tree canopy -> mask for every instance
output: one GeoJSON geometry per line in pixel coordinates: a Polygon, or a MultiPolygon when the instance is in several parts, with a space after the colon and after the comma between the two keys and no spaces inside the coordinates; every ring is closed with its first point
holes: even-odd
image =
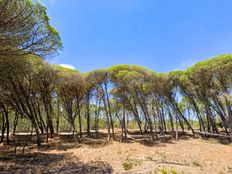
{"type": "Polygon", "coordinates": [[[46,13],[46,9],[38,0],[34,3],[30,0],[1,0],[0,3],[0,57],[25,55],[26,54],[33,54],[38,55],[43,57],[48,56],[55,55],[58,50],[62,48],[61,40],[58,32],[55,28],[51,26],[49,22],[49,18],[46,13]]]}

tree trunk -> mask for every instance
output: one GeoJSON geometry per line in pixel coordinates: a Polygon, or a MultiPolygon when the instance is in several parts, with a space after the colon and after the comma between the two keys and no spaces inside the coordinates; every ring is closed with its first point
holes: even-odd
{"type": "Polygon", "coordinates": [[[225,97],[225,101],[228,113],[228,126],[230,130],[231,144],[232,142],[232,112],[230,102],[228,100],[226,96],[225,97]]]}
{"type": "Polygon", "coordinates": [[[6,129],[5,118],[4,113],[2,113],[2,126],[1,137],[1,141],[0,142],[2,143],[4,139],[5,129],[6,129]]]}
{"type": "Polygon", "coordinates": [[[176,113],[176,140],[178,140],[178,117],[176,113]]]}
{"type": "Polygon", "coordinates": [[[6,118],[6,122],[7,136],[7,145],[9,145],[10,144],[9,135],[10,130],[9,123],[8,110],[5,114],[6,118]]]}
{"type": "Polygon", "coordinates": [[[48,120],[48,115],[47,117],[46,120],[47,118],[46,123],[46,143],[48,143],[48,133],[49,135],[48,130],[49,125],[48,120]]]}
{"type": "Polygon", "coordinates": [[[169,117],[171,126],[171,129],[173,137],[174,137],[174,127],[173,118],[171,114],[170,110],[168,110],[169,117]]]}
{"type": "Polygon", "coordinates": [[[41,140],[38,126],[37,125],[35,120],[33,119],[31,119],[32,123],[32,125],[35,129],[36,135],[36,142],[38,146],[41,146],[41,140]]]}
{"type": "Polygon", "coordinates": [[[134,115],[136,121],[139,128],[140,133],[142,136],[143,133],[141,125],[141,121],[139,117],[138,111],[136,107],[136,103],[134,98],[132,96],[132,100],[134,103],[134,108],[129,99],[127,99],[127,101],[129,105],[129,107],[130,107],[132,112],[134,115]]]}
{"type": "Polygon", "coordinates": [[[81,113],[79,101],[77,105],[78,109],[77,107],[78,111],[78,118],[79,126],[79,130],[80,138],[82,138],[82,124],[81,113]]]}
{"type": "Polygon", "coordinates": [[[122,125],[124,132],[124,136],[126,140],[127,137],[127,126],[126,119],[127,121],[126,116],[125,107],[123,110],[123,116],[122,125]]]}
{"type": "Polygon", "coordinates": [[[186,123],[188,127],[190,127],[191,130],[193,135],[195,135],[195,131],[194,130],[188,121],[181,112],[178,107],[176,103],[172,97],[169,97],[169,101],[171,102],[173,109],[176,113],[177,114],[181,117],[183,118],[183,119],[186,123]]]}
{"type": "Polygon", "coordinates": [[[7,140],[7,145],[11,144],[10,143],[9,138],[9,130],[10,132],[9,128],[10,130],[9,125],[9,111],[7,106],[3,105],[4,114],[6,119],[6,124],[5,122],[6,126],[6,132],[7,130],[6,134],[7,132],[7,138],[6,136],[7,140]]]}
{"type": "Polygon", "coordinates": [[[164,112],[163,105],[162,103],[161,112],[163,123],[164,127],[163,125],[164,129],[164,132],[167,132],[166,127],[165,115],[164,112]]]}
{"type": "Polygon", "coordinates": [[[112,135],[113,139],[115,139],[114,132],[114,126],[111,112],[111,108],[108,94],[107,86],[106,82],[104,82],[106,97],[107,103],[109,116],[110,120],[111,127],[112,131],[112,135]]]}
{"type": "Polygon", "coordinates": [[[101,86],[103,96],[102,94],[102,98],[103,102],[106,115],[107,123],[108,138],[108,140],[109,142],[111,138],[110,127],[110,119],[109,118],[107,106],[105,97],[105,93],[103,87],[101,86]]]}
{"type": "Polygon", "coordinates": [[[199,119],[199,123],[200,131],[204,130],[202,131],[205,131],[206,130],[204,122],[202,118],[202,116],[197,105],[196,101],[191,97],[190,96],[190,100],[192,104],[197,115],[198,121],[199,119]]]}
{"type": "Polygon", "coordinates": [[[86,115],[87,113],[86,117],[87,115],[87,133],[88,137],[91,137],[90,126],[90,107],[89,109],[90,105],[89,107],[90,103],[90,93],[88,90],[87,97],[87,107],[86,105],[87,109],[86,115]]]}
{"type": "Polygon", "coordinates": [[[136,96],[140,105],[140,106],[145,117],[145,121],[146,121],[149,127],[151,135],[152,141],[153,141],[155,140],[154,135],[153,127],[152,123],[153,124],[148,112],[147,107],[145,101],[145,99],[142,95],[142,99],[139,98],[138,91],[134,92],[136,93],[136,96]]]}
{"type": "Polygon", "coordinates": [[[15,134],[18,121],[18,114],[19,113],[15,112],[15,115],[13,127],[13,136],[15,134]]]}
{"type": "Polygon", "coordinates": [[[56,126],[56,130],[57,136],[59,133],[59,129],[60,115],[60,104],[58,99],[57,101],[57,115],[56,126]]]}

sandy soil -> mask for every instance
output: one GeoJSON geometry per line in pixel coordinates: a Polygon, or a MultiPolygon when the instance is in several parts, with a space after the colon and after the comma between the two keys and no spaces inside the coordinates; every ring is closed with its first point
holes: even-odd
{"type": "Polygon", "coordinates": [[[81,140],[81,143],[76,141],[75,142],[66,137],[60,137],[50,141],[50,143],[39,148],[34,145],[27,145],[24,156],[22,153],[22,147],[19,147],[17,151],[18,156],[13,153],[13,146],[1,146],[0,149],[0,173],[129,173],[161,173],[165,171],[173,174],[177,173],[184,174],[223,174],[232,173],[232,146],[222,144],[215,140],[210,139],[204,140],[201,138],[195,139],[188,136],[182,136],[180,140],[176,141],[168,138],[157,140],[153,143],[149,141],[147,135],[143,136],[133,133],[131,133],[127,141],[123,143],[116,141],[107,142],[105,136],[99,139],[94,139],[85,138],[81,140]],[[131,169],[127,170],[122,166],[126,163],[130,163],[131,169]]]}

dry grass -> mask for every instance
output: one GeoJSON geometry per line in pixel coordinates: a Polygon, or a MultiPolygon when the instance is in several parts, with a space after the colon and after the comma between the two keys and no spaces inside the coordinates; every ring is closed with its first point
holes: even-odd
{"type": "Polygon", "coordinates": [[[223,174],[231,173],[232,169],[232,145],[224,145],[215,140],[194,139],[190,137],[183,137],[178,141],[173,140],[167,135],[165,140],[157,140],[153,143],[149,141],[149,135],[142,135],[132,132],[124,143],[120,143],[117,141],[106,142],[106,137],[104,133],[101,134],[100,139],[90,138],[83,138],[78,141],[64,136],[49,140],[49,144],[43,146],[39,148],[30,144],[26,149],[26,155],[21,154],[21,148],[18,148],[17,155],[14,155],[12,146],[0,146],[0,173],[163,173],[165,169],[166,173],[203,174],[207,173],[214,174],[225,173],[223,174]]]}

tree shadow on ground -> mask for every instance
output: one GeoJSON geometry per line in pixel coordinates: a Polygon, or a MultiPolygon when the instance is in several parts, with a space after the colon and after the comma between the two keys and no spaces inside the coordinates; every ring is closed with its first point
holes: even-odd
{"type": "Polygon", "coordinates": [[[159,135],[156,131],[156,136],[154,141],[151,140],[151,136],[150,133],[145,133],[141,134],[140,132],[133,132],[128,134],[131,136],[130,143],[139,143],[145,146],[149,147],[158,146],[156,147],[166,146],[166,144],[175,144],[174,140],[171,134],[169,133],[164,134],[166,135],[159,135]]]}
{"type": "MultiPolygon", "coordinates": [[[[49,139],[49,143],[47,144],[43,143],[41,147],[37,147],[41,150],[49,151],[50,150],[56,150],[65,151],[69,149],[79,148],[83,145],[85,145],[91,148],[101,148],[110,144],[114,141],[119,142],[121,141],[121,133],[119,130],[115,135],[115,140],[111,139],[111,141],[107,141],[107,133],[99,131],[97,134],[95,132],[91,132],[91,136],[89,137],[88,138],[87,132],[83,132],[83,136],[81,139],[78,134],[73,135],[72,133],[62,133],[58,135],[54,134],[54,138],[53,139],[49,139]]],[[[154,143],[151,139],[151,136],[149,132],[141,134],[139,131],[132,131],[127,133],[127,138],[123,139],[123,143],[138,143],[147,147],[159,146],[165,146],[168,144],[175,144],[175,140],[170,132],[166,132],[165,137],[164,135],[160,135],[159,132],[156,132],[157,138],[156,136],[154,143]]],[[[182,140],[187,140],[189,139],[193,136],[187,133],[179,132],[179,139],[182,140]]],[[[13,139],[15,139],[15,141],[19,141],[16,139],[23,140],[32,138],[30,139],[32,140],[36,138],[34,137],[27,137],[25,136],[19,135],[13,139]]],[[[30,142],[28,146],[30,148],[34,148],[35,144],[33,147],[30,147],[32,143],[30,142]]],[[[24,145],[17,145],[22,147],[24,145]]],[[[43,142],[45,138],[43,136],[43,142]]]]}
{"type": "Polygon", "coordinates": [[[205,136],[206,137],[202,136],[202,139],[210,142],[214,142],[219,143],[225,145],[231,145],[231,141],[230,138],[219,137],[215,137],[205,136]]]}
{"type": "Polygon", "coordinates": [[[78,173],[82,174],[96,173],[103,174],[108,173],[112,173],[112,167],[107,163],[102,162],[100,161],[88,163],[84,163],[82,162],[76,157],[69,153],[58,154],[38,153],[31,153],[15,155],[13,153],[9,154],[8,152],[7,156],[3,154],[0,154],[0,169],[1,173],[5,174],[12,173],[18,173],[22,174],[27,173],[50,173],[54,174],[58,173],[67,174],[65,173],[72,174],[78,174],[78,173]]]}

